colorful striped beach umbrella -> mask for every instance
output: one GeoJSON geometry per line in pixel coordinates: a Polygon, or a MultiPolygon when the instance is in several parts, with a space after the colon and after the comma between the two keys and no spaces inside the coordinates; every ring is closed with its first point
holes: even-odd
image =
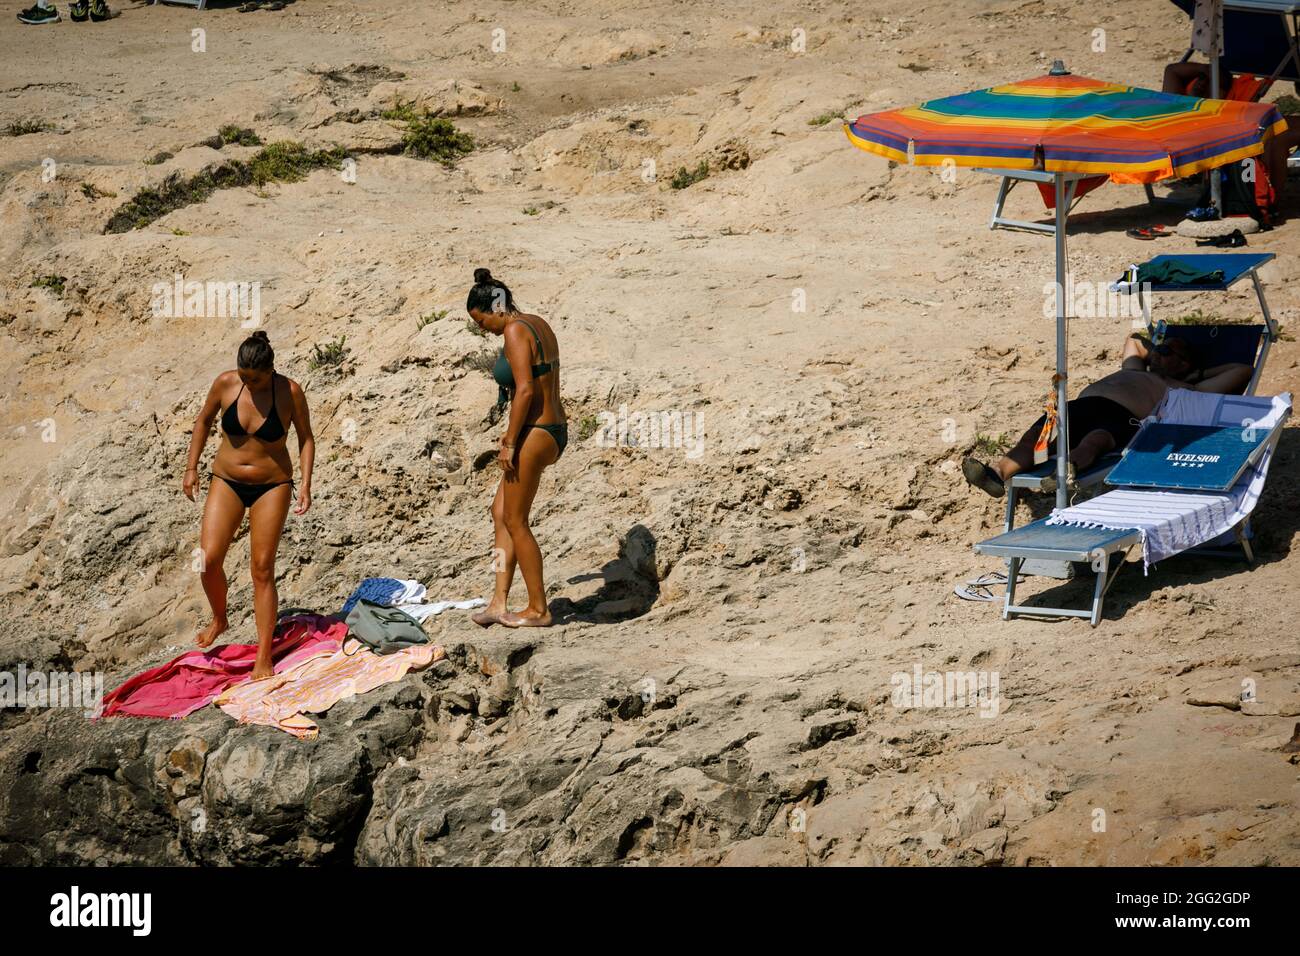
{"type": "Polygon", "coordinates": [[[863,115],[844,129],[855,146],[900,163],[937,166],[948,160],[957,165],[1104,175],[1118,183],[1149,183],[1171,177],[1183,177],[1261,153],[1266,139],[1287,127],[1278,110],[1270,104],[1201,99],[1109,83],[1072,74],[1050,75],[926,102],[915,106],[863,115]]]}
{"type": "Polygon", "coordinates": [[[1066,233],[1069,199],[1081,179],[1103,175],[1119,183],[1149,183],[1171,177],[1182,177],[1260,154],[1271,136],[1286,129],[1286,123],[1273,105],[1187,97],[1110,83],[1070,74],[1058,60],[1049,75],[863,116],[844,127],[850,142],[864,150],[904,164],[934,166],[949,163],[988,170],[1035,171],[1054,186],[1055,203],[1057,352],[1055,386],[1057,411],[1057,508],[1067,506],[1067,326],[1065,313],[1066,233]]]}

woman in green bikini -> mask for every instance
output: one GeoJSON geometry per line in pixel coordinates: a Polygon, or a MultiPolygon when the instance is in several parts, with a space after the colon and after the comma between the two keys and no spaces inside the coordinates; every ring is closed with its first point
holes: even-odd
{"type": "Polygon", "coordinates": [[[497,623],[512,627],[549,626],[552,622],[544,587],[542,554],[529,525],[530,510],[544,469],[558,460],[567,443],[567,426],[560,397],[558,344],[554,332],[540,316],[520,313],[507,286],[491,277],[489,270],[481,268],[474,271],[474,284],[467,298],[467,312],[481,329],[504,338],[504,345],[492,373],[499,386],[501,401],[509,400],[510,409],[497,460],[503,474],[491,508],[495,533],[495,588],[488,606],[472,618],[484,627],[497,623]],[[522,611],[509,612],[506,605],[517,562],[528,592],[528,604],[522,611]]]}

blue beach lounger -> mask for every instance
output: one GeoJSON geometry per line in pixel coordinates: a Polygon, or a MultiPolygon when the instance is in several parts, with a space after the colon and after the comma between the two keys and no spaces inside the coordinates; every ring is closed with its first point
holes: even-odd
{"type": "MultiPolygon", "coordinates": [[[[1154,294],[1227,291],[1239,282],[1249,280],[1253,283],[1264,324],[1180,325],[1161,325],[1164,338],[1182,338],[1200,355],[1215,364],[1233,362],[1253,366],[1252,376],[1245,390],[1246,395],[1254,395],[1270,349],[1279,333],[1268,306],[1257,270],[1277,257],[1271,253],[1190,253],[1159,255],[1149,261],[1152,266],[1168,259],[1177,259],[1207,270],[1223,271],[1221,282],[1194,286],[1178,285],[1154,285],[1144,289],[1127,282],[1116,283],[1112,289],[1122,294],[1137,295],[1149,331],[1155,331],[1151,310],[1154,294]]],[[[1054,455],[1045,463],[1015,475],[1007,484],[1004,532],[1013,530],[1019,494],[1024,491],[1041,492],[1043,480],[1057,471],[1054,455]]],[[[1102,483],[1121,458],[1120,451],[1103,456],[1077,476],[1076,486],[1081,489],[1092,488],[1102,483]]],[[[1034,573],[1050,573],[1042,563],[1034,561],[1034,573]]]]}
{"type": "Polygon", "coordinates": [[[1013,615],[1086,617],[1094,627],[1100,621],[1103,599],[1131,548],[1141,546],[1145,568],[1166,557],[1196,549],[1213,554],[1236,553],[1221,546],[1236,544],[1251,562],[1249,517],[1262,491],[1271,457],[1293,405],[1289,392],[1274,397],[1228,396],[1171,388],[1153,416],[1149,416],[1105,481],[1117,489],[975,545],[975,552],[1009,561],[1003,620],[1013,615]],[[1086,610],[1015,604],[1016,583],[1024,562],[1034,560],[1090,565],[1096,577],[1091,607],[1086,610]]]}

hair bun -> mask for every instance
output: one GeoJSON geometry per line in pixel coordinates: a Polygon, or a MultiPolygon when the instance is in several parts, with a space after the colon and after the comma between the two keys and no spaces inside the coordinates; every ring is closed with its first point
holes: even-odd
{"type": "Polygon", "coordinates": [[[490,284],[494,281],[488,268],[475,268],[473,275],[475,284],[478,285],[485,285],[490,284]]]}
{"type": "Polygon", "coordinates": [[[266,331],[262,330],[257,330],[252,332],[249,336],[250,339],[257,340],[269,344],[269,337],[266,331]]]}

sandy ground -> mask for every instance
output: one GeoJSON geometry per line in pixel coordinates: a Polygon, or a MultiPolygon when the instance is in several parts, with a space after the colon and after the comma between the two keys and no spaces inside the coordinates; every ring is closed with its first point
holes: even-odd
{"type": "MultiPolygon", "coordinates": [[[[284,602],[330,607],[364,574],[418,575],[447,598],[484,593],[493,474],[472,464],[496,433],[482,423],[495,387],[461,362],[491,345],[466,330],[463,303],[473,267],[486,265],[558,331],[570,426],[626,409],[700,415],[704,449],[600,447],[596,436],[577,441],[544,480],[535,517],[553,597],[596,611],[538,638],[555,657],[629,685],[686,673],[696,685],[758,701],[769,718],[847,715],[855,731],[800,758],[831,780],[810,805],[808,831],[755,842],[754,862],[847,861],[950,862],[953,840],[876,824],[957,805],[975,784],[997,786],[1004,810],[958,835],[991,863],[1300,863],[1297,768],[1280,751],[1300,710],[1295,541],[1300,444],[1287,429],[1258,516],[1257,563],[1187,559],[1122,572],[1098,629],[1081,622],[1000,621],[995,607],[955,599],[953,585],[996,566],[970,549],[1001,526],[1001,505],[966,489],[956,466],[981,435],[1018,434],[1040,411],[1053,364],[1054,326],[1043,314],[1054,249],[1048,239],[986,228],[997,184],[986,176],[895,168],[848,145],[837,118],[1040,74],[1059,56],[1078,73],[1151,87],[1184,46],[1188,22],[1164,0],[1093,6],[1060,2],[858,3],[431,3],[300,0],[278,14],[128,5],[111,23],[16,28],[17,0],[0,6],[0,126],[40,118],[50,130],[0,140],[0,350],[2,659],[124,671],[186,645],[205,607],[189,563],[199,511],[178,493],[189,428],[208,381],[231,363],[243,331],[229,318],[157,318],[148,307],[156,281],[261,281],[266,327],[285,371],[308,388],[319,437],[314,511],[288,527],[279,588],[284,602]],[[109,216],[140,189],[254,149],[200,145],[226,122],[251,127],[263,138],[358,149],[355,183],[325,169],[298,183],[226,190],[123,236],[102,233],[109,216]],[[924,670],[998,671],[1004,706],[994,720],[967,710],[898,710],[890,706],[891,674],[924,670]],[[374,113],[399,98],[431,103],[477,139],[479,148],[453,168],[381,152],[398,134],[374,113]],[[638,526],[656,542],[654,598],[640,608],[601,573],[638,526]],[[351,356],[341,373],[309,369],[312,348],[344,336],[351,356]],[[670,189],[671,175],[707,159],[712,175],[687,189],[670,189]],[[1254,679],[1260,703],[1240,710],[1236,689],[1254,679]],[[67,277],[63,294],[30,285],[46,273],[67,277]]],[[[1128,262],[1192,246],[1185,238],[1140,244],[1123,229],[1174,215],[1147,207],[1139,188],[1110,185],[1083,199],[1068,241],[1076,281],[1107,282],[1128,262]]],[[[1074,389],[1117,366],[1128,317],[1076,318],[1069,331],[1074,389]]],[[[1251,237],[1251,249],[1279,254],[1263,273],[1276,317],[1295,327],[1298,225],[1251,237]]],[[[1296,391],[1300,353],[1289,334],[1274,349],[1259,392],[1296,391]]],[[[1187,308],[1248,320],[1252,295],[1195,297],[1187,308]]],[[[248,609],[244,539],[231,551],[232,605],[248,609]]],[[[1084,601],[1089,586],[1034,578],[1024,589],[1084,601]]],[[[1022,188],[1009,201],[1014,214],[1041,216],[1039,197],[1022,188]]],[[[437,625],[448,642],[473,626],[450,618],[437,625]]]]}

